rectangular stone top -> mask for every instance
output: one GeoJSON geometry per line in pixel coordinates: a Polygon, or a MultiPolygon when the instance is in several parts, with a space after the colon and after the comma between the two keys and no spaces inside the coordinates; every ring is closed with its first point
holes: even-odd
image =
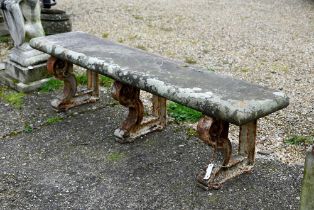
{"type": "Polygon", "coordinates": [[[71,32],[67,33],[37,38],[31,40],[30,45],[34,48],[61,59],[70,61],[72,63],[110,77],[114,79],[137,87],[141,89],[193,108],[209,116],[224,120],[237,125],[241,125],[262,117],[288,106],[289,100],[287,96],[281,92],[222,75],[195,67],[189,67],[184,63],[172,60],[137,49],[135,49],[108,41],[82,32],[71,32]]]}

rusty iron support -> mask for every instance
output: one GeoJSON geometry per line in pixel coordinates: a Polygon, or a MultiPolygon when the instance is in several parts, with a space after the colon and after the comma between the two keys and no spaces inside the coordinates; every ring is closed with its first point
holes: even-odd
{"type": "Polygon", "coordinates": [[[135,138],[146,134],[156,130],[160,130],[164,128],[166,124],[166,99],[157,96],[153,96],[153,116],[148,117],[144,118],[144,108],[142,103],[140,99],[140,89],[120,82],[116,80],[112,86],[112,97],[116,100],[122,105],[130,109],[127,117],[122,124],[121,127],[115,130],[114,134],[117,138],[117,141],[121,143],[126,143],[133,142],[135,138]]]}
{"type": "Polygon", "coordinates": [[[314,144],[307,152],[307,153],[304,166],[304,175],[302,183],[301,200],[300,210],[305,210],[314,209],[314,201],[313,197],[314,193],[314,144]]]}
{"type": "Polygon", "coordinates": [[[87,77],[87,88],[90,90],[92,90],[92,96],[97,97],[99,97],[99,74],[93,71],[89,70],[86,71],[87,77]]]}
{"type": "Polygon", "coordinates": [[[58,79],[64,81],[64,86],[63,93],[55,99],[50,102],[52,106],[59,111],[65,111],[73,107],[88,103],[92,103],[96,102],[99,98],[99,87],[98,74],[90,71],[89,70],[87,74],[88,82],[88,88],[81,91],[77,91],[77,82],[75,76],[73,72],[73,64],[62,60],[55,57],[49,57],[47,64],[48,73],[55,76],[58,79]]]}
{"type": "Polygon", "coordinates": [[[248,156],[249,164],[251,164],[253,165],[255,161],[255,152],[256,140],[256,136],[257,120],[254,121],[241,126],[240,125],[239,142],[239,147],[238,151],[240,155],[246,155],[248,156]]]}
{"type": "Polygon", "coordinates": [[[197,129],[200,139],[206,144],[213,147],[213,152],[212,156],[210,160],[210,165],[212,165],[212,170],[209,177],[205,177],[206,171],[207,166],[202,169],[201,170],[196,177],[198,185],[205,190],[218,189],[222,187],[223,183],[230,179],[243,173],[251,171],[254,164],[255,158],[255,150],[256,128],[256,121],[249,123],[240,127],[239,142],[239,153],[232,158],[232,146],[228,136],[229,123],[206,116],[202,117],[198,124],[197,129]],[[222,164],[216,161],[217,157],[216,156],[217,150],[221,151],[223,155],[223,159],[222,164]]]}

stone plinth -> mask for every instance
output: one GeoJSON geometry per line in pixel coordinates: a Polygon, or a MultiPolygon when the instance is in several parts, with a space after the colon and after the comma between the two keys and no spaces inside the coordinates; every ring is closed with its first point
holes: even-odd
{"type": "Polygon", "coordinates": [[[0,73],[0,79],[2,83],[18,91],[23,92],[28,92],[33,91],[39,88],[43,83],[47,81],[47,77],[49,77],[46,66],[46,62],[49,57],[49,55],[43,53],[30,47],[27,42],[20,47],[13,48],[9,56],[9,60],[5,62],[5,70],[0,73]]]}
{"type": "Polygon", "coordinates": [[[44,7],[41,11],[41,22],[42,24],[46,35],[51,35],[61,33],[70,32],[72,29],[72,24],[69,16],[65,11],[54,9],[44,9],[44,7]]]}

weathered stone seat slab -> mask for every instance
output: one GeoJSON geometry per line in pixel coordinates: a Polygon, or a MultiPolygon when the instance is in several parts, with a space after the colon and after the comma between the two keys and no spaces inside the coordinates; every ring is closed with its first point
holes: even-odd
{"type": "Polygon", "coordinates": [[[197,67],[187,67],[186,64],[175,61],[140,50],[131,48],[98,38],[82,32],[72,32],[68,33],[31,39],[30,45],[34,48],[47,53],[61,59],[67,60],[75,64],[144,90],[196,109],[207,115],[238,125],[242,125],[267,115],[289,105],[288,97],[280,92],[229,77],[204,70],[197,67]]]}

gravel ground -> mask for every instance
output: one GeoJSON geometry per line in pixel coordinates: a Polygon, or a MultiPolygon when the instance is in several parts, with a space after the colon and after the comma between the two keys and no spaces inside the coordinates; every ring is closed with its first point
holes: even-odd
{"type": "Polygon", "coordinates": [[[282,164],[277,160],[268,160],[258,154],[252,173],[242,175],[226,182],[221,190],[205,191],[196,186],[195,177],[200,168],[204,166],[211,156],[212,149],[205,145],[194,136],[188,136],[186,127],[171,122],[162,132],[147,135],[131,144],[120,144],[116,142],[113,132],[119,125],[125,116],[127,110],[116,104],[107,92],[103,94],[99,103],[91,104],[75,108],[66,113],[57,113],[52,110],[48,102],[55,97],[55,93],[34,93],[26,95],[24,99],[25,106],[19,111],[0,102],[0,113],[6,113],[5,117],[13,116],[1,123],[2,116],[0,114],[0,209],[4,210],[89,209],[221,209],[227,210],[250,209],[280,210],[299,209],[301,184],[303,174],[303,166],[282,164]],[[33,125],[32,131],[26,132],[18,132],[24,127],[26,122],[33,125]],[[44,123],[56,116],[63,117],[60,121],[53,123],[44,123]],[[4,136],[7,128],[11,129],[11,135],[4,136]]]}
{"type": "MultiPolygon", "coordinates": [[[[91,3],[83,0],[64,0],[57,3],[58,7],[64,9],[72,15],[73,25],[73,30],[79,30],[100,36],[107,34],[109,39],[131,46],[147,49],[148,51],[175,59],[184,60],[188,58],[195,60],[197,65],[258,84],[281,90],[289,95],[291,103],[287,109],[273,114],[261,120],[259,125],[258,146],[260,151],[268,153],[284,162],[303,164],[304,152],[304,147],[286,146],[282,140],[292,135],[314,135],[314,96],[313,92],[314,82],[314,2],[309,0],[253,0],[249,1],[243,0],[228,1],[191,0],[131,0],[127,1],[119,0],[112,1],[106,0],[95,0],[91,3]]],[[[237,132],[232,132],[232,139],[236,139],[237,132]]]]}
{"type": "MultiPolygon", "coordinates": [[[[313,92],[314,82],[314,32],[314,2],[310,0],[253,0],[249,1],[241,0],[230,1],[226,0],[215,1],[205,0],[161,0],[157,1],[149,0],[114,0],[95,0],[91,1],[75,0],[63,0],[58,2],[58,8],[64,9],[72,15],[73,29],[88,32],[101,37],[105,34],[112,40],[131,46],[141,48],[151,52],[175,59],[183,60],[190,59],[196,60],[196,65],[224,74],[283,91],[289,95],[291,104],[288,108],[273,114],[260,120],[258,133],[258,150],[262,153],[271,154],[268,156],[277,158],[286,163],[296,163],[303,164],[304,153],[304,147],[288,146],[283,144],[283,140],[292,135],[314,136],[314,96],[313,92]]],[[[237,128],[232,127],[231,139],[236,140],[237,128]]],[[[6,54],[5,46],[1,44],[0,56],[6,54]]]]}

